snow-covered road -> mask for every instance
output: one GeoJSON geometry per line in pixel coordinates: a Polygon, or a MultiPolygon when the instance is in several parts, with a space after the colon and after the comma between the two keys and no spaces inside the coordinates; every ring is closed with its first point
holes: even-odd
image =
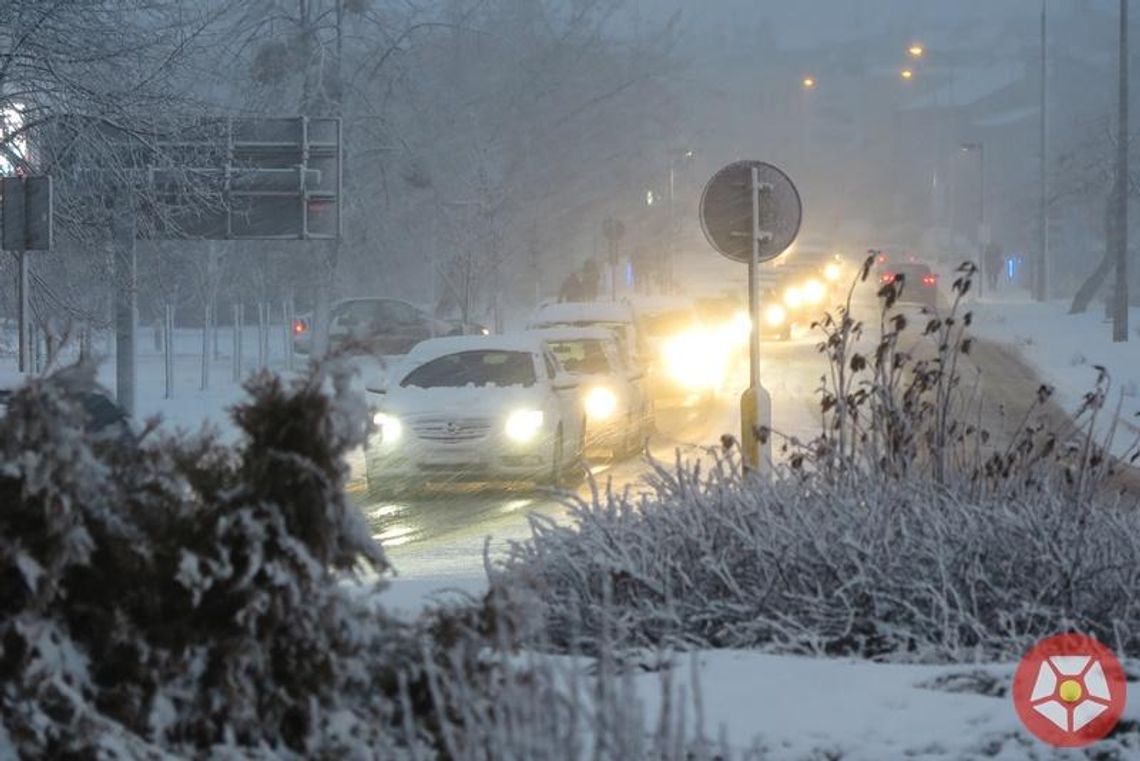
{"type": "MultiPolygon", "coordinates": [[[[450,588],[474,591],[482,588],[485,544],[494,556],[509,544],[529,537],[528,516],[535,513],[557,519],[567,514],[561,500],[554,495],[519,492],[438,491],[410,501],[369,503],[365,495],[362,461],[358,457],[353,463],[354,480],[349,486],[398,572],[388,601],[416,608],[426,594],[450,588]]],[[[813,338],[802,337],[786,343],[764,343],[763,348],[762,377],[773,398],[773,428],[788,435],[806,436],[818,428],[818,408],[814,393],[825,365],[813,338]]],[[[702,458],[709,447],[718,446],[721,434],[739,435],[739,395],[747,385],[747,367],[742,365],[733,374],[732,388],[709,407],[665,410],[658,413],[659,433],[650,440],[649,454],[660,463],[672,463],[679,452],[683,459],[702,458]]],[[[641,457],[615,463],[596,463],[590,470],[599,489],[647,489],[644,479],[651,469],[647,458],[641,457]]],[[[590,483],[581,484],[579,496],[589,498],[590,483]]]]}

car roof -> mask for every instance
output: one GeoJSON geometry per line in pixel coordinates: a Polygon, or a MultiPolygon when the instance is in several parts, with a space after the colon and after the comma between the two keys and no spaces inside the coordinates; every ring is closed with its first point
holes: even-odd
{"type": "Polygon", "coordinates": [[[603,328],[583,327],[550,327],[530,330],[526,331],[528,335],[533,335],[545,341],[570,341],[595,340],[615,342],[615,336],[608,330],[603,328]]]}
{"type": "Polygon", "coordinates": [[[405,366],[424,363],[443,356],[468,351],[509,351],[542,354],[545,349],[545,345],[542,339],[527,333],[514,333],[516,334],[457,336],[428,339],[415,345],[406,356],[405,366]]]}
{"type": "Polygon", "coordinates": [[[394,297],[364,296],[360,297],[351,297],[340,299],[334,302],[333,306],[338,306],[350,303],[363,302],[396,302],[415,307],[416,305],[408,301],[394,297]]]}
{"type": "Polygon", "coordinates": [[[601,322],[632,323],[634,320],[632,308],[627,304],[619,302],[559,302],[545,304],[537,308],[528,321],[528,325],[534,326],[548,324],[587,322],[601,322]]]}

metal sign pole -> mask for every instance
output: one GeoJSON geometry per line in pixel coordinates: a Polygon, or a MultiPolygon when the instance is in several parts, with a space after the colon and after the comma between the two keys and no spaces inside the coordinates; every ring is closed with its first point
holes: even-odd
{"type": "Polygon", "coordinates": [[[749,263],[749,312],[751,319],[750,344],[750,389],[758,389],[760,385],[760,367],[759,363],[760,343],[760,333],[759,328],[760,310],[758,280],[759,276],[760,218],[759,204],[760,184],[757,168],[751,167],[752,214],[752,253],[749,263]]]}
{"type": "Polygon", "coordinates": [[[802,217],[802,202],[794,184],[780,169],[768,163],[756,161],[737,161],[718,171],[706,185],[701,198],[701,224],[706,237],[715,249],[731,260],[748,266],[748,286],[750,321],[750,344],[749,387],[740,397],[741,434],[740,443],[742,465],[745,471],[762,473],[771,467],[771,438],[769,433],[762,443],[757,433],[761,429],[771,431],[771,398],[760,379],[760,265],[786,251],[798,234],[802,217]]]}
{"type": "Polygon", "coordinates": [[[18,347],[19,355],[18,368],[20,373],[30,373],[30,364],[29,325],[30,321],[29,298],[29,260],[27,251],[19,251],[17,254],[19,267],[18,300],[18,328],[19,334],[18,347]]]}
{"type": "Polygon", "coordinates": [[[771,429],[771,398],[760,379],[760,289],[759,285],[761,244],[768,242],[771,237],[770,233],[761,230],[760,193],[770,187],[761,182],[758,168],[754,165],[751,169],[752,223],[751,228],[751,256],[748,262],[750,331],[750,383],[741,404],[742,440],[742,464],[746,472],[760,472],[770,461],[770,434],[761,442],[757,435],[757,428],[771,429]]]}

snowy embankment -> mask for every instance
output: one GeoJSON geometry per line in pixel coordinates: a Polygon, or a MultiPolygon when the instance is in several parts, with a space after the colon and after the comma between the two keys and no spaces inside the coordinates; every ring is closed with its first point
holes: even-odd
{"type": "Polygon", "coordinates": [[[1097,304],[1085,314],[1068,315],[1069,302],[993,301],[988,300],[972,305],[976,318],[974,330],[981,337],[1014,347],[1039,370],[1046,381],[1054,385],[1062,403],[1067,407],[1075,406],[1096,381],[1098,372],[1094,366],[1102,366],[1108,371],[1114,390],[1124,397],[1123,411],[1129,413],[1140,410],[1140,307],[1130,310],[1131,334],[1127,342],[1114,343],[1112,339],[1112,326],[1097,304]]]}

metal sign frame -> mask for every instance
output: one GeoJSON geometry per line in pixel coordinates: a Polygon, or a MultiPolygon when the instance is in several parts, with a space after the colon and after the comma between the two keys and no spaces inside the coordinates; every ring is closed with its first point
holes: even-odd
{"type": "Polygon", "coordinates": [[[793,243],[799,232],[802,221],[802,201],[796,186],[783,171],[768,163],[757,161],[738,161],[723,168],[710,179],[702,194],[700,209],[702,229],[710,244],[725,257],[748,265],[748,294],[751,319],[749,376],[750,386],[741,397],[741,443],[742,463],[746,470],[759,471],[771,462],[771,398],[760,379],[760,264],[778,257],[793,243]],[[763,441],[759,441],[755,429],[762,426],[770,431],[763,441]]]}
{"type": "Polygon", "coordinates": [[[170,223],[159,221],[154,237],[184,239],[249,240],[339,240],[342,235],[343,161],[343,126],[340,117],[271,117],[204,120],[176,139],[158,143],[180,159],[167,166],[148,166],[151,187],[156,197],[165,199],[155,215],[156,220],[173,219],[170,223]],[[207,193],[221,200],[215,204],[185,204],[184,199],[194,195],[194,183],[204,184],[207,193]],[[333,218],[318,227],[313,224],[318,213],[330,208],[333,218]]]}

